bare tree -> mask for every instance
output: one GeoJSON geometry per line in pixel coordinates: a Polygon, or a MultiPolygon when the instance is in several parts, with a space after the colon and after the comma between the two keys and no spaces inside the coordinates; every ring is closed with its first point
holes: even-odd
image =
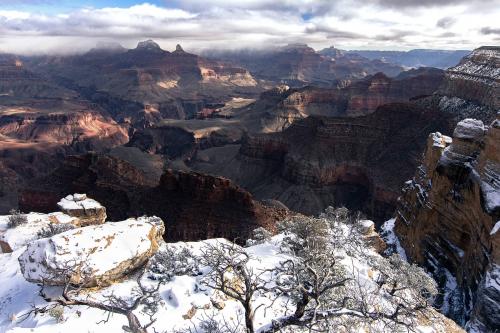
{"type": "Polygon", "coordinates": [[[39,306],[33,305],[31,310],[25,313],[21,316],[21,320],[25,320],[31,315],[36,315],[42,313],[47,313],[58,307],[79,306],[86,306],[102,310],[108,312],[108,317],[101,322],[107,322],[111,313],[124,315],[128,321],[128,325],[122,327],[125,331],[133,333],[147,333],[147,329],[157,320],[154,317],[158,305],[161,299],[158,293],[161,282],[151,287],[144,284],[143,278],[147,268],[143,267],[136,277],[137,287],[132,290],[131,299],[124,299],[113,294],[104,296],[104,301],[98,300],[94,298],[88,293],[84,292],[85,290],[82,286],[86,285],[84,280],[79,285],[72,284],[69,277],[83,269],[69,263],[58,274],[68,277],[59,295],[55,297],[50,295],[46,292],[47,284],[40,284],[39,294],[48,304],[44,306],[39,306]],[[144,306],[143,312],[148,315],[150,320],[147,324],[141,324],[138,318],[134,313],[141,305],[144,306]]]}
{"type": "Polygon", "coordinates": [[[201,265],[209,267],[211,269],[202,280],[202,284],[219,291],[227,296],[236,300],[242,305],[244,310],[245,326],[248,333],[254,333],[254,317],[256,312],[260,306],[254,308],[253,303],[255,297],[259,292],[268,290],[267,285],[270,280],[269,276],[265,276],[270,273],[268,270],[256,270],[248,264],[252,257],[241,247],[233,243],[226,243],[218,242],[214,244],[208,243],[202,248],[199,258],[201,265]]]}
{"type": "Polygon", "coordinates": [[[275,290],[279,293],[290,295],[295,304],[294,314],[274,320],[271,326],[262,332],[273,332],[290,326],[306,327],[310,330],[326,331],[336,331],[348,320],[354,320],[357,324],[364,323],[372,327],[390,327],[394,329],[403,327],[409,330],[416,326],[416,321],[419,315],[425,315],[433,296],[437,293],[434,281],[426,275],[424,271],[416,266],[408,264],[397,256],[386,259],[376,256],[372,256],[365,250],[367,246],[356,226],[357,218],[348,218],[339,223],[338,219],[342,212],[331,211],[319,218],[299,217],[285,221],[280,227],[285,236],[282,247],[284,251],[291,254],[291,259],[283,262],[277,267],[275,290]],[[362,282],[353,262],[352,269],[349,273],[345,264],[338,263],[342,252],[349,253],[370,264],[374,271],[374,280],[362,282]]]}

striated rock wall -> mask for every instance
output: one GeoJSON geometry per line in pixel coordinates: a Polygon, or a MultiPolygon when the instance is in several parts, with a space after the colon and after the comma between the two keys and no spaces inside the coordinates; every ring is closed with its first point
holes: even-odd
{"type": "Polygon", "coordinates": [[[496,46],[484,46],[475,50],[469,55],[463,58],[458,65],[447,70],[445,80],[440,90],[441,95],[460,97],[459,98],[476,102],[481,105],[485,105],[498,110],[500,107],[500,47],[496,46]]]}
{"type": "Polygon", "coordinates": [[[412,180],[406,183],[398,203],[395,229],[408,256],[412,260],[427,267],[440,284],[444,294],[437,302],[442,311],[463,325],[472,317],[471,324],[492,328],[500,325],[499,316],[490,314],[500,312],[499,284],[492,283],[498,275],[498,266],[500,262],[500,235],[493,230],[500,217],[500,124],[497,118],[488,128],[479,120],[467,119],[458,124],[453,134],[453,140],[438,133],[431,134],[428,139],[427,147],[422,164],[412,180]]]}
{"type": "Polygon", "coordinates": [[[252,107],[251,112],[259,114],[263,132],[281,131],[297,120],[308,116],[355,117],[372,113],[381,105],[393,103],[403,103],[408,102],[412,99],[419,97],[432,95],[439,87],[444,77],[444,72],[438,69],[420,68],[421,69],[404,72],[392,79],[380,72],[352,83],[348,82],[345,86],[323,88],[310,86],[296,89],[291,89],[285,86],[261,94],[260,99],[252,107]]]}
{"type": "Polygon", "coordinates": [[[351,209],[360,209],[378,222],[391,215],[396,204],[396,200],[403,182],[410,176],[418,164],[420,152],[425,147],[425,138],[429,128],[439,129],[448,127],[447,115],[407,104],[388,104],[380,107],[370,115],[358,117],[319,117],[313,116],[295,122],[283,132],[251,136],[244,139],[238,155],[218,170],[212,171],[230,178],[250,191],[259,199],[277,199],[293,210],[309,214],[317,214],[330,205],[346,205],[351,209]]]}

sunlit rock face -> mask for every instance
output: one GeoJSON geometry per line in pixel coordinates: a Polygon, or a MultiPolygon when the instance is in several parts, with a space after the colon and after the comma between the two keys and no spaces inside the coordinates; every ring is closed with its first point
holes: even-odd
{"type": "Polygon", "coordinates": [[[500,217],[500,128],[498,119],[486,127],[481,120],[466,119],[457,125],[453,134],[453,139],[436,133],[430,135],[423,161],[413,179],[406,183],[397,210],[396,230],[410,259],[427,267],[440,283],[445,295],[437,301],[442,310],[463,325],[471,318],[469,325],[493,328],[499,325],[498,316],[491,315],[491,310],[498,313],[499,285],[491,282],[498,278],[498,266],[500,262],[500,235],[495,229],[500,217]]]}

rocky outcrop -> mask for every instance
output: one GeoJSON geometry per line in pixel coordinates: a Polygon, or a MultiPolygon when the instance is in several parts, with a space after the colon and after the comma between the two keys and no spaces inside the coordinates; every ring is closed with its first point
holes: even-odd
{"type": "Polygon", "coordinates": [[[96,201],[87,197],[86,194],[78,194],[74,193],[76,194],[66,196],[57,203],[62,212],[70,216],[77,218],[79,226],[96,225],[103,224],[106,219],[106,208],[96,201]]]}
{"type": "Polygon", "coordinates": [[[351,55],[341,52],[336,53],[334,57],[329,54],[321,54],[305,44],[291,44],[286,46],[261,50],[215,51],[207,52],[208,56],[226,60],[248,69],[253,76],[276,83],[284,83],[291,86],[302,86],[306,84],[329,87],[336,85],[339,81],[347,79],[358,79],[378,72],[382,72],[394,77],[404,69],[399,66],[378,60],[372,61],[358,55],[351,55]]]}
{"type": "Polygon", "coordinates": [[[250,194],[227,179],[192,172],[166,171],[158,183],[152,182],[139,167],[114,157],[97,154],[89,154],[82,156],[70,156],[60,168],[50,175],[27,184],[20,196],[20,208],[25,211],[51,212],[55,210],[59,198],[70,193],[85,193],[106,206],[106,213],[111,220],[120,220],[130,216],[155,215],[165,219],[167,233],[163,236],[170,241],[189,241],[216,237],[237,238],[242,242],[249,236],[251,231],[260,226],[272,229],[275,221],[289,213],[286,209],[269,206],[255,201],[250,194]]]}
{"type": "Polygon", "coordinates": [[[119,125],[109,117],[103,116],[95,106],[88,102],[84,101],[44,100],[35,100],[31,102],[27,101],[22,104],[0,106],[0,134],[8,138],[22,142],[32,142],[36,143],[43,142],[68,146],[75,151],[101,150],[124,144],[128,141],[128,135],[126,129],[119,125]]]}
{"type": "Polygon", "coordinates": [[[445,295],[436,302],[442,311],[463,325],[472,316],[471,325],[493,328],[499,326],[498,316],[491,314],[499,311],[499,283],[495,282],[500,261],[500,236],[495,231],[494,227],[500,218],[500,124],[497,119],[488,127],[478,120],[466,119],[458,124],[453,134],[453,140],[438,133],[430,134],[422,165],[418,168],[415,177],[404,186],[402,195],[398,203],[396,225],[395,229],[409,258],[413,261],[426,266],[440,284],[445,295]]]}
{"type": "Polygon", "coordinates": [[[169,216],[169,222],[167,226],[166,240],[170,241],[181,240],[198,240],[218,237],[222,237],[242,243],[250,236],[252,231],[260,226],[270,230],[274,230],[274,224],[289,213],[286,209],[268,206],[254,200],[251,194],[227,179],[197,173],[167,170],[163,175],[159,184],[149,195],[155,199],[143,203],[147,210],[159,216],[169,216]]]}
{"type": "Polygon", "coordinates": [[[126,146],[136,147],[143,151],[153,154],[158,154],[165,155],[170,158],[187,157],[193,154],[196,147],[196,142],[193,133],[190,132],[179,127],[169,126],[159,126],[136,131],[126,146]]]}
{"type": "Polygon", "coordinates": [[[120,222],[111,222],[101,225],[89,226],[72,230],[47,238],[39,239],[28,244],[26,250],[19,258],[19,262],[23,275],[28,281],[50,285],[64,285],[68,283],[85,287],[105,286],[125,276],[144,264],[156,251],[164,233],[164,225],[161,219],[153,217],[143,217],[138,219],[130,219],[120,222]]]}
{"type": "Polygon", "coordinates": [[[252,95],[260,93],[262,89],[259,84],[247,70],[229,63],[205,58],[185,51],[179,45],[174,52],[164,50],[152,40],[140,42],[136,48],[117,52],[91,52],[81,55],[62,57],[42,57],[29,59],[30,66],[37,72],[52,78],[53,80],[73,89],[104,108],[117,120],[126,121],[138,126],[159,123],[162,119],[173,118],[178,119],[191,118],[208,103],[218,103],[230,99],[235,93],[252,95]]]}
{"type": "MultiPolygon", "coordinates": [[[[211,172],[224,175],[247,189],[260,199],[276,199],[282,202],[292,210],[309,214],[318,214],[330,205],[338,206],[345,205],[352,210],[362,210],[378,223],[392,214],[403,182],[410,176],[417,165],[420,152],[425,146],[425,141],[429,128],[442,129],[448,127],[447,115],[408,104],[389,104],[379,107],[374,113],[359,117],[322,117],[312,116],[295,122],[283,132],[250,136],[245,138],[237,155],[219,168],[212,167],[211,172]]],[[[192,167],[203,171],[207,163],[199,164],[193,160],[192,167]]]]}
{"type": "Polygon", "coordinates": [[[122,220],[130,216],[136,215],[132,208],[133,203],[139,201],[135,196],[141,194],[144,188],[152,187],[156,185],[155,181],[139,168],[130,163],[120,159],[105,155],[90,153],[85,155],[68,156],[62,165],[49,175],[30,181],[20,193],[19,206],[22,211],[35,211],[47,213],[57,210],[59,199],[71,193],[85,193],[105,206],[107,216],[113,220],[122,220]]]}
{"type": "Polygon", "coordinates": [[[436,69],[422,68],[404,72],[394,78],[390,78],[382,73],[378,73],[345,85],[332,88],[324,88],[308,86],[303,88],[291,89],[287,86],[277,87],[261,94],[260,99],[251,106],[248,117],[259,118],[261,132],[273,132],[280,131],[286,128],[296,120],[310,116],[347,117],[355,117],[372,113],[381,105],[393,103],[407,103],[413,99],[431,95],[438,89],[444,76],[444,71],[436,69]]]}
{"type": "Polygon", "coordinates": [[[494,46],[484,46],[475,50],[469,55],[463,58],[457,66],[451,68],[446,71],[446,78],[440,91],[441,95],[454,96],[466,100],[472,101],[489,107],[496,110],[500,109],[500,47],[494,46]]]}

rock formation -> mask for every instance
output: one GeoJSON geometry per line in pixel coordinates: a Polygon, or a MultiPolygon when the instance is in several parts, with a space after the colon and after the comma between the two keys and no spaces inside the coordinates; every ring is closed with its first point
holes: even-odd
{"type": "Polygon", "coordinates": [[[430,134],[423,161],[414,178],[406,183],[397,208],[396,231],[409,258],[415,262],[426,266],[440,284],[445,295],[436,302],[442,311],[463,325],[472,317],[468,327],[480,327],[482,331],[499,327],[500,290],[498,282],[500,258],[500,234],[494,229],[500,218],[500,123],[498,119],[488,127],[478,120],[466,119],[458,124],[453,134],[453,141],[439,133],[430,134]]]}
{"type": "Polygon", "coordinates": [[[308,84],[330,87],[342,80],[349,79],[358,79],[379,72],[383,72],[391,76],[395,76],[402,71],[402,67],[377,60],[373,61],[357,55],[353,56],[347,54],[339,53],[334,57],[320,54],[305,44],[291,44],[286,46],[257,51],[253,50],[225,51],[215,51],[207,52],[208,56],[223,59],[240,65],[249,70],[252,75],[258,78],[276,83],[284,83],[291,86],[301,86],[308,84]]]}
{"type": "Polygon", "coordinates": [[[153,217],[143,217],[138,219],[130,219],[120,222],[111,222],[101,225],[94,225],[67,231],[63,233],[33,241],[27,244],[26,250],[19,258],[20,268],[27,281],[38,283],[43,283],[47,285],[64,285],[68,283],[85,287],[105,286],[120,278],[124,277],[145,263],[156,251],[164,233],[164,225],[161,219],[153,217]]]}
{"type": "Polygon", "coordinates": [[[106,207],[106,213],[111,220],[121,220],[129,216],[154,215],[161,217],[166,221],[166,230],[165,239],[172,241],[196,240],[217,237],[224,237],[244,241],[253,229],[261,226],[272,229],[275,221],[289,213],[286,209],[269,206],[254,200],[250,194],[227,179],[197,173],[176,171],[165,171],[158,184],[154,182],[140,169],[125,161],[111,156],[95,154],[89,154],[81,156],[69,156],[64,164],[50,175],[29,183],[20,194],[20,208],[24,211],[50,212],[55,210],[59,198],[70,193],[86,193],[100,202],[106,207]]]}
{"type": "Polygon", "coordinates": [[[496,110],[500,108],[500,47],[494,47],[484,46],[475,50],[469,55],[463,58],[457,66],[451,68],[446,71],[446,78],[442,87],[440,93],[447,96],[454,96],[466,100],[475,102],[479,104],[484,105],[496,110]]]}
{"type": "MultiPolygon", "coordinates": [[[[375,112],[365,116],[355,117],[320,117],[314,116],[296,121],[283,132],[250,136],[245,138],[237,155],[226,159],[223,165],[212,164],[210,155],[200,163],[195,158],[190,165],[195,169],[222,175],[231,179],[253,193],[258,199],[277,199],[295,211],[311,214],[318,214],[330,205],[346,205],[353,210],[360,209],[378,222],[392,214],[402,184],[411,174],[418,164],[419,155],[424,146],[429,128],[439,129],[448,128],[448,115],[432,110],[425,109],[409,104],[387,104],[379,107],[375,112]]],[[[212,163],[218,163],[216,158],[212,163]]]]}
{"type": "Polygon", "coordinates": [[[59,83],[76,91],[86,98],[98,104],[117,120],[131,123],[137,126],[158,122],[162,119],[171,118],[179,119],[190,118],[207,104],[218,103],[231,99],[235,92],[243,94],[257,94],[263,90],[247,70],[229,63],[205,58],[184,51],[179,44],[174,52],[164,50],[152,40],[139,42],[136,48],[128,50],[116,50],[112,52],[91,51],[85,54],[65,57],[42,57],[30,59],[29,64],[33,70],[49,77],[59,83]]]}
{"type": "Polygon", "coordinates": [[[87,198],[86,194],[78,194],[74,193],[76,194],[66,196],[57,203],[62,212],[70,216],[78,219],[78,225],[81,226],[94,225],[98,225],[104,223],[106,219],[106,209],[98,202],[92,199],[87,198]]]}
{"type": "Polygon", "coordinates": [[[242,123],[246,124],[250,122],[247,118],[255,118],[254,122],[260,122],[259,126],[247,126],[254,130],[258,128],[261,132],[270,132],[281,131],[297,120],[312,115],[333,117],[354,117],[372,113],[383,104],[408,102],[414,98],[431,95],[439,88],[444,76],[444,72],[437,69],[421,68],[421,69],[404,72],[394,78],[390,78],[382,73],[376,74],[336,88],[322,88],[309,86],[301,88],[291,89],[287,86],[278,87],[261,94],[260,98],[250,107],[247,115],[242,116],[242,123]]]}

